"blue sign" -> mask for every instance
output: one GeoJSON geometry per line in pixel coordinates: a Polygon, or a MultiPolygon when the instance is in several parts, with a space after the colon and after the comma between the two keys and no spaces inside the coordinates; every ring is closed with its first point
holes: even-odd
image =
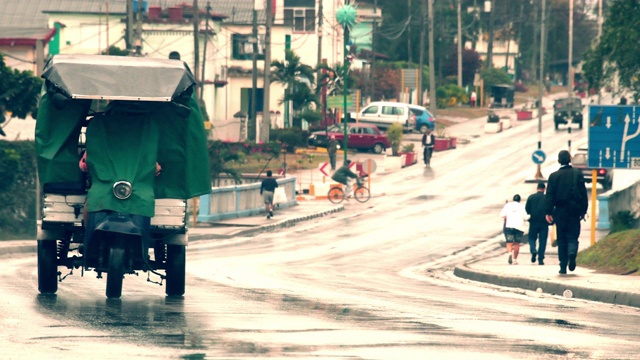
{"type": "Polygon", "coordinates": [[[542,164],[546,159],[546,155],[543,150],[537,149],[539,150],[534,151],[532,155],[532,159],[535,164],[542,164]]]}
{"type": "Polygon", "coordinates": [[[589,114],[588,168],[640,168],[640,106],[589,105],[589,114]]]}

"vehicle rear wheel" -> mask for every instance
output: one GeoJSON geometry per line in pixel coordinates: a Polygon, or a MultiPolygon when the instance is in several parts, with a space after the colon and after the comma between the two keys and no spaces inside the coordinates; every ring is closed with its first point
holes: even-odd
{"type": "Polygon", "coordinates": [[[428,125],[424,124],[422,124],[419,128],[419,132],[422,134],[426,133],[426,132],[429,127],[428,125]]]}
{"type": "Polygon", "coordinates": [[[57,255],[56,248],[57,242],[54,240],[38,240],[37,245],[38,271],[38,289],[41,294],[56,294],[58,286],[57,281],[57,255]]]}
{"type": "Polygon", "coordinates": [[[579,122],[579,129],[583,129],[583,123],[582,118],[579,122]]]}
{"type": "Polygon", "coordinates": [[[557,122],[554,123],[555,127],[555,130],[558,130],[559,126],[559,123],[557,122]]]}
{"type": "Polygon", "coordinates": [[[383,153],[385,149],[383,144],[381,143],[376,143],[372,149],[374,153],[379,154],[383,153]]]}
{"type": "Polygon", "coordinates": [[[186,246],[182,245],[167,245],[166,281],[166,294],[169,296],[181,296],[185,294],[186,280],[186,246]]]}
{"type": "Polygon", "coordinates": [[[355,189],[354,194],[355,199],[359,202],[363,203],[369,200],[370,196],[370,192],[368,188],[364,187],[359,187],[355,189]]]}
{"type": "Polygon", "coordinates": [[[329,201],[335,204],[338,204],[342,202],[344,198],[344,191],[339,187],[331,187],[328,193],[328,197],[329,201]]]}
{"type": "Polygon", "coordinates": [[[121,248],[111,248],[109,256],[109,265],[107,277],[106,296],[109,298],[118,298],[121,296],[124,273],[124,266],[125,250],[121,248]]]}

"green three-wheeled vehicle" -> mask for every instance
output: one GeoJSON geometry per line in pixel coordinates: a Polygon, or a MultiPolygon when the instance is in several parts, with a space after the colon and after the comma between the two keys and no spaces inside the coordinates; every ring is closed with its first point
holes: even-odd
{"type": "Polygon", "coordinates": [[[106,297],[119,298],[122,294],[124,275],[145,271],[149,281],[162,284],[166,281],[166,295],[181,296],[185,293],[185,277],[187,234],[187,200],[211,192],[211,185],[204,123],[195,94],[195,79],[186,64],[179,60],[83,55],[56,55],[49,59],[43,71],[44,84],[39,106],[36,129],[36,143],[41,201],[41,214],[37,231],[38,283],[39,291],[44,294],[56,293],[60,282],[76,269],[95,272],[100,279],[106,273],[106,297]]]}

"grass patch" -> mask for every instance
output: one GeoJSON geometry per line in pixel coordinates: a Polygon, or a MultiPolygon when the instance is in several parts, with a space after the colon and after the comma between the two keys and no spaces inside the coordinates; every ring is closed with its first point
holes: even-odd
{"type": "Polygon", "coordinates": [[[277,157],[273,157],[259,153],[255,153],[247,156],[244,162],[231,164],[228,166],[242,173],[263,173],[267,170],[272,170],[276,175],[280,169],[284,168],[285,160],[288,172],[311,169],[317,169],[321,163],[328,162],[329,158],[327,152],[315,151],[303,151],[307,149],[303,149],[293,153],[282,153],[277,157]]]}
{"type": "Polygon", "coordinates": [[[612,233],[606,237],[587,249],[579,253],[577,258],[578,264],[602,273],[623,275],[621,274],[629,274],[640,275],[638,271],[640,268],[640,230],[635,229],[612,233]]]}

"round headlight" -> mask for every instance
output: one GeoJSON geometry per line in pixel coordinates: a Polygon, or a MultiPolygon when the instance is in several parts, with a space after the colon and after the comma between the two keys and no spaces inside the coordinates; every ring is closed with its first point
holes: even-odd
{"type": "Polygon", "coordinates": [[[113,192],[115,197],[122,200],[126,199],[130,197],[132,193],[132,187],[130,183],[126,181],[119,181],[114,184],[113,188],[113,192]]]}

